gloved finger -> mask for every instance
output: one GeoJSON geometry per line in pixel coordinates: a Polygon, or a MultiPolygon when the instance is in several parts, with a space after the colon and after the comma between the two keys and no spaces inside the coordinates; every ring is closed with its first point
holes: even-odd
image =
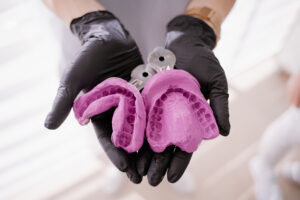
{"type": "Polygon", "coordinates": [[[168,146],[165,151],[161,153],[154,153],[153,157],[151,161],[149,169],[147,175],[148,180],[149,184],[153,186],[157,186],[163,179],[169,166],[174,149],[174,146],[168,146]]]}
{"type": "Polygon", "coordinates": [[[92,118],[92,122],[100,144],[111,161],[119,170],[123,172],[127,171],[130,166],[129,160],[127,152],[120,148],[115,147],[111,139],[112,130],[111,121],[113,113],[115,109],[114,107],[106,112],[103,113],[92,118]]]}
{"type": "Polygon", "coordinates": [[[126,173],[128,177],[133,183],[137,184],[141,183],[142,179],[142,177],[138,172],[136,168],[137,154],[138,153],[131,153],[133,154],[128,154],[128,158],[129,158],[130,165],[127,171],[126,172],[126,173]]]}
{"type": "Polygon", "coordinates": [[[220,134],[224,136],[226,136],[229,134],[230,130],[229,114],[228,101],[229,94],[228,93],[228,87],[226,77],[224,73],[219,73],[215,78],[211,85],[209,93],[210,105],[212,109],[218,125],[220,134]]]}
{"type": "Polygon", "coordinates": [[[179,180],[185,171],[191,159],[193,153],[188,153],[181,150],[180,148],[176,147],[176,149],[171,160],[170,166],[167,173],[167,178],[170,183],[174,183],[179,180]]]}
{"type": "Polygon", "coordinates": [[[139,175],[144,176],[146,175],[150,166],[151,161],[154,153],[151,149],[146,139],[142,147],[138,152],[136,166],[137,166],[137,170],[139,174],[139,175]]]}
{"type": "Polygon", "coordinates": [[[62,85],[58,88],[56,96],[51,110],[48,114],[44,123],[44,126],[49,129],[55,129],[59,127],[61,125],[68,115],[73,105],[74,100],[80,91],[80,88],[76,87],[75,88],[73,83],[72,89],[70,86],[66,86],[62,85]]]}

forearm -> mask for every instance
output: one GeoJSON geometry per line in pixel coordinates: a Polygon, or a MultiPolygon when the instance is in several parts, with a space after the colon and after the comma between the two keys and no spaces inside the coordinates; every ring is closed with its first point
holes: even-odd
{"type": "Polygon", "coordinates": [[[95,0],[43,0],[47,7],[51,10],[63,21],[69,26],[72,20],[75,18],[82,16],[87,13],[100,10],[105,10],[105,8],[99,3],[95,0]]]}
{"type": "Polygon", "coordinates": [[[221,19],[222,23],[226,17],[229,13],[233,6],[235,2],[235,0],[190,0],[190,1],[186,9],[187,10],[197,7],[208,7],[214,10],[221,19]]]}

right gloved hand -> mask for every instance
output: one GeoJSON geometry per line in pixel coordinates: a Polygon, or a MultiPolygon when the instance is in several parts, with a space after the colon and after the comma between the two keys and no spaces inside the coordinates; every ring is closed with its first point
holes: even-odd
{"type": "Polygon", "coordinates": [[[212,50],[216,44],[216,36],[214,32],[205,22],[200,19],[184,15],[180,15],[170,21],[167,27],[166,44],[166,48],[172,51],[176,56],[176,63],[175,68],[184,70],[189,72],[197,79],[200,84],[202,93],[206,99],[209,99],[211,108],[212,108],[221,135],[226,136],[230,133],[230,129],[228,101],[229,96],[228,91],[228,85],[225,73],[218,60],[212,50]]]}
{"type": "MultiPolygon", "coordinates": [[[[97,11],[86,14],[72,21],[70,26],[72,31],[82,42],[82,46],[72,64],[64,70],[52,108],[45,121],[45,126],[49,129],[56,129],[61,125],[68,115],[73,105],[74,100],[81,90],[85,92],[90,90],[99,83],[110,77],[119,77],[129,81],[131,72],[135,67],[143,63],[140,52],[135,42],[128,32],[117,18],[111,13],[107,11],[97,11]]],[[[91,119],[100,143],[111,161],[122,171],[126,171],[129,178],[136,183],[140,182],[142,179],[135,170],[135,164],[131,164],[134,160],[135,154],[128,154],[121,149],[115,147],[111,140],[111,135],[112,131],[111,124],[112,116],[114,108],[91,119]]]]}
{"type": "MultiPolygon", "coordinates": [[[[226,77],[224,71],[212,50],[216,43],[216,36],[211,28],[204,22],[200,19],[184,15],[180,15],[171,20],[167,27],[166,48],[172,51],[176,57],[176,63],[175,68],[185,70],[192,74],[199,82],[201,87],[201,91],[205,97],[205,98],[210,100],[210,105],[214,113],[219,129],[221,135],[226,136],[229,134],[230,128],[228,104],[228,89],[226,77]]],[[[154,186],[158,185],[163,179],[166,173],[169,182],[173,183],[179,180],[185,171],[192,157],[192,153],[183,152],[179,147],[170,146],[162,153],[154,153],[149,146],[145,143],[138,155],[137,168],[140,175],[147,175],[149,183],[154,186]]]]}

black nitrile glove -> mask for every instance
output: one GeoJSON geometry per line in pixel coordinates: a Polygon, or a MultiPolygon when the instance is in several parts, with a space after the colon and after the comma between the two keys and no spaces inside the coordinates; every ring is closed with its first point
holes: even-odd
{"type": "Polygon", "coordinates": [[[192,74],[200,82],[201,90],[206,99],[209,99],[211,108],[212,108],[221,135],[226,136],[229,134],[230,130],[228,103],[228,86],[225,74],[218,60],[215,56],[212,50],[216,43],[216,37],[213,31],[206,23],[199,19],[189,16],[182,15],[175,18],[169,23],[167,29],[168,31],[166,41],[166,48],[172,51],[176,56],[176,68],[185,70],[192,74]]]}
{"type": "MultiPolygon", "coordinates": [[[[107,11],[95,11],[85,15],[72,21],[70,27],[72,31],[82,42],[82,46],[77,56],[69,67],[64,70],[53,106],[45,121],[45,126],[50,129],[55,129],[59,127],[68,115],[73,105],[74,100],[81,90],[87,92],[99,83],[110,77],[120,77],[129,81],[131,72],[135,67],[143,63],[141,55],[135,42],[128,32],[117,18],[111,13],[107,11]]],[[[125,171],[131,180],[136,183],[140,182],[142,179],[135,170],[135,166],[132,162],[137,154],[128,154],[121,149],[115,147],[111,140],[112,129],[111,125],[112,115],[114,110],[113,108],[108,111],[91,119],[100,142],[109,158],[121,171],[125,171]]]]}
{"type": "MultiPolygon", "coordinates": [[[[212,51],[216,43],[216,35],[210,27],[200,19],[188,16],[182,15],[174,18],[167,26],[166,48],[172,51],[176,56],[176,63],[175,68],[185,70],[192,74],[199,81],[203,95],[210,101],[210,105],[214,113],[221,135],[226,136],[229,134],[230,129],[228,105],[228,87],[225,74],[219,62],[212,51]]],[[[193,154],[181,151],[178,147],[171,146],[162,153],[154,153],[146,143],[138,155],[137,168],[140,175],[144,175],[147,174],[149,183],[154,186],[160,183],[167,171],[168,181],[173,183],[180,179],[188,165],[193,154]]]]}
{"type": "Polygon", "coordinates": [[[167,147],[165,151],[161,153],[156,153],[152,151],[148,143],[145,140],[145,142],[141,149],[138,153],[137,161],[136,162],[138,174],[142,176],[147,175],[148,180],[149,184],[153,186],[157,186],[163,179],[167,171],[167,178],[170,183],[174,183],[180,179],[188,165],[190,160],[192,156],[192,153],[188,153],[183,151],[179,148],[172,145],[172,146],[167,147]]]}

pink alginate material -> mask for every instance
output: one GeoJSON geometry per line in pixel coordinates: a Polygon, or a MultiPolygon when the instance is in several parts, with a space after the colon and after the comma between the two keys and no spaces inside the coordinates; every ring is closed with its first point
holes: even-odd
{"type": "Polygon", "coordinates": [[[113,131],[112,136],[112,141],[116,147],[120,147],[127,151],[128,153],[135,152],[141,147],[144,141],[144,134],[146,123],[146,114],[143,100],[139,92],[135,87],[124,80],[119,78],[109,78],[99,84],[89,92],[79,97],[74,103],[73,108],[75,116],[81,125],[85,125],[89,122],[91,117],[102,113],[115,106],[117,106],[112,119],[112,127],[113,131]]]}
{"type": "Polygon", "coordinates": [[[168,145],[175,145],[179,147],[184,151],[189,152],[195,152],[203,139],[211,139],[216,137],[220,134],[212,111],[210,107],[200,91],[200,86],[197,80],[192,75],[185,71],[181,70],[167,70],[158,73],[149,79],[144,88],[142,94],[146,108],[148,118],[146,130],[147,139],[153,151],[158,152],[162,152],[168,145]]]}

